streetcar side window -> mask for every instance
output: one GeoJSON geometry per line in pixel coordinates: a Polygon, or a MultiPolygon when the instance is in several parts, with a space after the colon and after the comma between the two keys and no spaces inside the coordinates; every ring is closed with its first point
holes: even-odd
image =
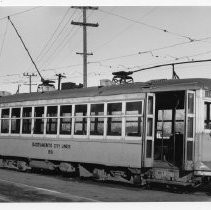
{"type": "Polygon", "coordinates": [[[87,135],[87,116],[86,118],[87,114],[87,105],[83,105],[85,104],[81,105],[75,105],[75,120],[74,131],[74,135],[87,135]]]}
{"type": "Polygon", "coordinates": [[[34,134],[43,134],[44,132],[44,107],[35,107],[34,114],[34,134]]]}
{"type": "Polygon", "coordinates": [[[22,134],[31,134],[32,118],[32,107],[23,107],[22,116],[22,134]]]}
{"type": "Polygon", "coordinates": [[[90,116],[91,114],[90,123],[90,135],[92,135],[103,136],[104,132],[104,104],[91,104],[91,109],[90,116]]]}
{"type": "Polygon", "coordinates": [[[107,123],[107,135],[110,136],[121,136],[122,132],[122,103],[108,103],[107,106],[107,116],[108,114],[107,123]]]}
{"type": "Polygon", "coordinates": [[[19,108],[12,108],[11,123],[11,133],[20,133],[20,117],[21,109],[19,108]]]}
{"type": "Polygon", "coordinates": [[[142,112],[143,112],[142,105],[142,101],[138,101],[134,102],[126,102],[126,112],[125,129],[125,135],[127,136],[131,136],[140,137],[141,135],[143,119],[142,112]]]}
{"type": "Polygon", "coordinates": [[[205,102],[204,105],[204,128],[207,129],[211,129],[211,103],[207,102],[205,102]]]}
{"type": "Polygon", "coordinates": [[[64,106],[60,106],[60,134],[63,135],[71,135],[72,127],[72,105],[62,105],[64,106]]]}
{"type": "Polygon", "coordinates": [[[46,134],[57,134],[57,122],[58,118],[57,120],[58,110],[58,106],[48,106],[47,109],[47,115],[46,130],[46,134]]]}
{"type": "Polygon", "coordinates": [[[1,133],[9,133],[9,122],[10,110],[9,108],[7,109],[2,109],[1,118],[1,133]]]}

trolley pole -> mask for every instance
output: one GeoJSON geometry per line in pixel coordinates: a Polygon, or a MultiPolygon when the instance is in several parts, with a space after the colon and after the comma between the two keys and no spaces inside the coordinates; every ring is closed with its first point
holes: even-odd
{"type": "Polygon", "coordinates": [[[61,73],[55,75],[58,77],[58,90],[60,90],[61,84],[61,80],[62,78],[66,78],[66,76],[61,74],[61,73]]]}
{"type": "Polygon", "coordinates": [[[29,93],[31,93],[32,79],[33,76],[37,76],[37,75],[33,73],[29,74],[31,73],[24,73],[23,76],[25,76],[29,78],[29,93]]]}
{"type": "Polygon", "coordinates": [[[87,23],[87,9],[93,10],[97,10],[99,8],[97,7],[92,7],[88,6],[84,7],[80,6],[72,6],[72,8],[79,9],[83,10],[83,22],[76,22],[72,21],[71,23],[72,25],[76,25],[83,26],[83,53],[75,53],[78,54],[82,54],[83,56],[83,87],[86,88],[87,86],[87,55],[94,55],[91,53],[87,53],[87,26],[92,27],[98,27],[99,25],[98,23],[94,24],[95,23],[87,23]]]}

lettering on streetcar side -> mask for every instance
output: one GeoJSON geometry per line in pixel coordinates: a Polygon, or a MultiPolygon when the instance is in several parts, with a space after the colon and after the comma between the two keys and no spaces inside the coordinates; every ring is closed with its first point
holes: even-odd
{"type": "Polygon", "coordinates": [[[44,143],[36,142],[32,142],[32,147],[39,148],[45,148],[49,149],[47,151],[48,154],[53,154],[55,150],[69,150],[71,149],[71,145],[70,144],[66,144],[50,143],[44,143]]]}

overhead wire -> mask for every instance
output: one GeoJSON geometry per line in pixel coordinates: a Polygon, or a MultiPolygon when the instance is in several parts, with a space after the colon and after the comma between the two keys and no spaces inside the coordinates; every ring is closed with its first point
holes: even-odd
{"type": "Polygon", "coordinates": [[[174,32],[170,31],[166,29],[164,29],[160,27],[154,25],[148,24],[144,22],[132,19],[118,14],[116,14],[112,12],[107,11],[100,9],[99,10],[99,11],[121,18],[127,20],[127,21],[131,21],[135,23],[140,24],[146,27],[161,31],[162,32],[166,33],[179,37],[189,39],[187,40],[192,41],[196,40],[190,37],[191,36],[184,35],[174,32]]]}
{"type": "MultiPolygon", "coordinates": [[[[91,64],[100,63],[100,62],[112,60],[119,59],[127,57],[135,56],[145,54],[156,51],[163,50],[186,44],[193,43],[188,41],[187,42],[183,42],[170,45],[158,48],[148,49],[150,50],[141,51],[137,53],[128,54],[120,56],[114,57],[98,60],[88,62],[87,64],[91,64]]],[[[55,67],[41,70],[44,71],[48,71],[52,70],[61,69],[69,68],[77,66],[81,66],[84,64],[80,63],[82,64],[75,64],[63,66],[55,67]]],[[[211,37],[208,37],[200,39],[193,42],[200,42],[202,40],[206,39],[211,38],[211,37]]],[[[188,57],[191,57],[189,56],[183,56],[178,58],[174,57],[174,61],[176,59],[180,59],[188,57]]],[[[207,54],[211,52],[211,51],[206,51],[208,52],[202,52],[204,53],[202,54],[207,54]]],[[[192,56],[201,55],[202,53],[199,54],[194,55],[190,55],[192,56]]],[[[173,56],[168,56],[171,57],[173,56]]]]}
{"type": "MultiPolygon", "coordinates": [[[[79,30],[78,26],[77,29],[74,25],[70,25],[72,26],[71,29],[65,37],[63,37],[63,39],[61,43],[57,45],[57,47],[54,51],[49,57],[47,60],[48,61],[44,63],[46,64],[52,57],[53,59],[53,56],[57,55],[62,51],[60,50],[65,49],[62,47],[66,46],[66,44],[70,43],[70,41],[75,35],[78,31],[79,30]]],[[[79,20],[81,19],[82,15],[80,15],[78,19],[79,20]]],[[[42,67],[44,66],[43,64],[42,67]]]]}
{"type": "MultiPolygon", "coordinates": [[[[71,40],[76,34],[79,30],[79,28],[78,26],[77,29],[74,25],[73,24],[72,29],[73,30],[69,31],[73,33],[71,35],[70,33],[65,36],[67,37],[64,37],[63,43],[60,44],[51,55],[50,57],[52,58],[56,55],[60,54],[62,49],[63,49],[64,46],[69,46],[67,45],[72,44],[71,40]],[[75,32],[74,29],[75,27],[76,28],[75,32]]],[[[87,19],[88,21],[90,17],[93,16],[94,12],[92,11],[87,15],[87,19]]],[[[78,21],[82,18],[82,14],[79,16],[77,21],[78,21]]],[[[80,65],[82,65],[81,63],[80,65]]],[[[73,53],[73,50],[72,51],[73,53]]]]}
{"type": "Polygon", "coordinates": [[[55,35],[59,29],[65,19],[69,12],[71,8],[72,7],[68,7],[68,8],[65,13],[64,15],[59,22],[59,23],[54,31],[48,40],[44,45],[36,58],[36,60],[39,59],[40,55],[41,56],[48,46],[53,39],[55,35]]]}
{"type": "MultiPolygon", "coordinates": [[[[95,48],[94,47],[94,51],[98,50],[110,43],[114,40],[119,36],[121,35],[126,31],[133,26],[134,26],[135,23],[131,24],[130,24],[120,31],[107,41],[95,48]]],[[[145,14],[144,15],[140,17],[142,19],[146,17],[152,13],[152,12],[158,8],[155,7],[153,8],[145,14]]]]}
{"type": "Polygon", "coordinates": [[[0,60],[1,58],[4,46],[6,36],[8,28],[8,20],[7,20],[5,32],[4,33],[2,42],[0,50],[0,60]]]}
{"type": "MultiPolygon", "coordinates": [[[[61,35],[67,27],[68,23],[70,22],[72,18],[75,14],[76,13],[76,9],[75,9],[72,15],[70,16],[72,17],[69,17],[68,21],[67,21],[61,30],[57,35],[56,37],[49,47],[48,46],[47,52],[46,50],[44,56],[42,56],[42,58],[45,58],[43,57],[47,55],[47,54],[52,48],[55,44],[57,40],[61,37],[61,35]]],[[[36,60],[39,62],[40,60],[41,59],[36,60]]]]}
{"type": "MultiPolygon", "coordinates": [[[[45,53],[41,58],[41,59],[36,61],[36,62],[40,62],[42,58],[43,59],[45,59],[40,63],[39,64],[41,72],[43,70],[41,69],[44,64],[50,59],[51,55],[50,53],[50,56],[48,56],[50,51],[55,44],[57,40],[57,43],[59,41],[62,36],[61,35],[65,34],[69,34],[68,30],[69,28],[67,27],[68,23],[70,23],[72,17],[75,15],[76,11],[75,9],[73,13],[68,19],[64,26],[63,26],[59,32],[56,37],[53,41],[53,43],[52,41],[50,47],[49,45],[47,51],[45,51],[45,53]],[[46,57],[47,56],[49,57],[46,57]]],[[[55,47],[57,48],[52,52],[55,52],[57,50],[58,46],[62,46],[61,45],[61,43],[63,43],[63,39],[62,38],[62,42],[58,43],[56,44],[59,44],[55,47]]]]}
{"type": "Polygon", "coordinates": [[[128,57],[139,55],[145,54],[161,50],[163,50],[179,46],[183,45],[190,44],[203,41],[209,39],[211,39],[211,37],[204,37],[206,38],[197,39],[193,41],[180,42],[180,43],[173,44],[162,47],[152,49],[141,51],[137,53],[133,53],[120,56],[112,57],[103,59],[90,62],[90,63],[101,62],[106,61],[119,59],[123,58],[128,57]]]}
{"type": "MultiPolygon", "coordinates": [[[[190,37],[187,38],[190,40],[187,42],[185,42],[172,45],[159,48],[156,48],[151,50],[139,52],[138,54],[142,54],[154,51],[162,50],[163,49],[167,49],[172,47],[181,45],[190,43],[204,40],[210,39],[211,37],[208,37],[200,40],[194,39],[189,39],[190,37]]],[[[100,61],[104,61],[116,59],[127,57],[135,55],[137,55],[137,53],[133,53],[135,54],[130,54],[116,57],[112,58],[105,59],[101,60],[100,61]]],[[[99,62],[99,61],[93,61],[95,62],[89,62],[88,64],[99,62]]],[[[202,54],[206,54],[207,52],[211,52],[209,51],[206,52],[202,54]]],[[[29,10],[28,10],[24,12],[30,11],[33,9],[29,10]]],[[[20,12],[18,13],[15,14],[18,15],[16,14],[21,14],[20,12]]],[[[197,56],[197,54],[195,55],[191,55],[193,56],[197,56]]],[[[192,57],[190,56],[185,56],[188,57],[192,57]]],[[[76,64],[79,65],[83,65],[81,64],[76,64]]],[[[23,11],[22,13],[24,13],[23,11]]],[[[74,66],[73,64],[72,66],[74,66]]],[[[183,57],[184,59],[184,56],[183,57]]]]}
{"type": "MultiPolygon", "coordinates": [[[[49,60],[53,60],[51,59],[56,55],[58,55],[69,40],[72,39],[73,35],[74,37],[76,33],[79,29],[78,27],[74,32],[73,30],[75,29],[73,29],[69,32],[73,32],[71,34],[69,33],[62,39],[61,43],[57,45],[57,46],[54,50],[41,66],[42,69],[44,65],[45,66],[48,62],[49,64],[49,60]]],[[[74,25],[73,28],[75,28],[74,25]]]]}
{"type": "Polygon", "coordinates": [[[34,7],[30,9],[29,9],[14,13],[8,15],[3,17],[0,17],[0,21],[6,19],[7,19],[8,16],[12,17],[15,16],[28,12],[30,12],[31,11],[39,8],[43,6],[36,6],[38,7],[34,7]]]}

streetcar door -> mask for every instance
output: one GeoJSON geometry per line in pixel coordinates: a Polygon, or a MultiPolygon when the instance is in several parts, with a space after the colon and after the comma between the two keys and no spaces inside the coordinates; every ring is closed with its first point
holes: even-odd
{"type": "Polygon", "coordinates": [[[155,94],[151,93],[147,93],[146,99],[145,120],[145,129],[144,148],[144,166],[147,167],[151,167],[153,166],[154,156],[154,136],[155,118],[155,94]]]}
{"type": "Polygon", "coordinates": [[[184,153],[184,169],[187,170],[191,170],[193,169],[194,149],[195,128],[195,102],[196,98],[195,95],[195,91],[193,91],[187,90],[186,93],[185,107],[186,111],[185,124],[185,128],[184,153]]]}

